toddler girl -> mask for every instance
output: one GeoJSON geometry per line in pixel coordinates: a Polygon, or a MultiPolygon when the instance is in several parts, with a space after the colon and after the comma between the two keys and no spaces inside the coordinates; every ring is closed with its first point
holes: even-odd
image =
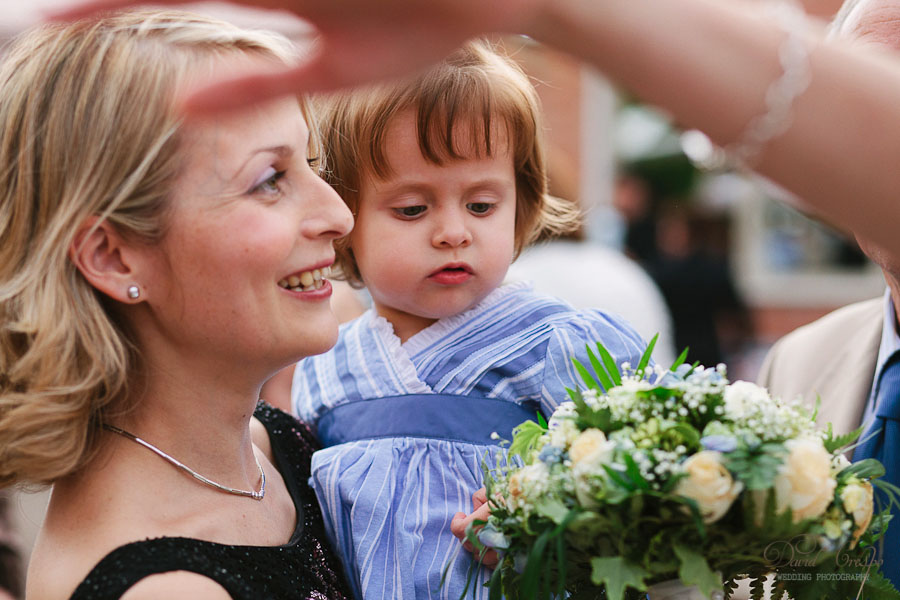
{"type": "MultiPolygon", "coordinates": [[[[525,284],[502,285],[509,265],[522,248],[542,233],[568,230],[578,219],[573,207],[547,195],[537,92],[516,65],[483,42],[472,42],[414,81],[345,94],[328,100],[320,117],[327,157],[326,177],[352,210],[357,221],[350,236],[336,242],[339,266],[350,283],[367,287],[375,307],[343,327],[336,347],[326,354],[302,360],[295,370],[291,394],[295,412],[314,427],[326,448],[313,456],[312,479],[334,540],[359,598],[459,598],[473,560],[449,530],[453,514],[470,509],[470,494],[482,486],[482,458],[492,465],[501,452],[491,433],[509,439],[512,428],[540,411],[548,416],[578,381],[571,357],[587,361],[585,345],[601,341],[619,362],[637,363],[645,345],[627,323],[598,311],[577,311],[558,299],[536,295],[525,284]],[[442,569],[452,561],[446,583],[441,587],[442,569]]],[[[486,597],[483,571],[474,582],[477,596],[486,597]]]]}

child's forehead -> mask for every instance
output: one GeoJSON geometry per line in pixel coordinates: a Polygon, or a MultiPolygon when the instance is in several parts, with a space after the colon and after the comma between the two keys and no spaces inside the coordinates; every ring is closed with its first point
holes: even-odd
{"type": "Polygon", "coordinates": [[[474,160],[495,155],[503,155],[511,151],[514,143],[512,129],[500,114],[486,119],[483,115],[458,115],[453,117],[432,114],[428,119],[410,109],[399,113],[388,122],[381,140],[381,152],[386,159],[417,153],[426,161],[441,164],[448,162],[474,160]]]}

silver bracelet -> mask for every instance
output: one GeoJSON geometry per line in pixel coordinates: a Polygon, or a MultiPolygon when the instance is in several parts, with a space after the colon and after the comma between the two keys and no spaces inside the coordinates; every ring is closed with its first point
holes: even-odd
{"type": "Polygon", "coordinates": [[[781,30],[787,34],[777,52],[782,69],[782,75],[770,84],[765,95],[766,112],[753,117],[738,139],[722,148],[711,157],[703,167],[716,169],[728,165],[751,168],[767,143],[786,132],[792,122],[791,114],[794,101],[808,88],[811,78],[808,41],[806,36],[807,24],[805,12],[795,0],[782,0],[767,6],[767,10],[781,30]]]}

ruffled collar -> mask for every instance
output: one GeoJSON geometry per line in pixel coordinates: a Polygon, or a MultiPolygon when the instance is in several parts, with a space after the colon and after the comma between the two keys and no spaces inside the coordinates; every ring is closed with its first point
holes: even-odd
{"type": "Polygon", "coordinates": [[[414,366],[409,357],[428,347],[445,337],[462,324],[467,323],[479,313],[489,309],[504,300],[510,295],[532,290],[532,284],[526,280],[502,285],[491,292],[480,302],[471,308],[461,313],[440,319],[411,337],[403,344],[395,334],[393,327],[385,318],[378,315],[373,307],[365,314],[369,327],[373,328],[383,339],[387,347],[397,359],[402,354],[405,362],[415,371],[414,366]]]}

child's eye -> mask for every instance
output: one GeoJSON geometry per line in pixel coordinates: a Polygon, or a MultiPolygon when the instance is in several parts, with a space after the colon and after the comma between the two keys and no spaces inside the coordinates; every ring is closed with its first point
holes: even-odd
{"type": "Polygon", "coordinates": [[[263,193],[264,194],[273,194],[281,192],[279,181],[287,174],[287,170],[277,171],[270,169],[271,173],[267,173],[268,176],[257,184],[251,189],[251,194],[263,193]]]}
{"type": "Polygon", "coordinates": [[[412,206],[397,207],[393,209],[398,216],[405,218],[414,218],[419,216],[426,211],[426,206],[422,205],[416,205],[412,206]]]}
{"type": "Polygon", "coordinates": [[[481,215],[489,213],[494,206],[494,203],[482,202],[471,202],[466,205],[468,210],[477,215],[481,215]]]}

